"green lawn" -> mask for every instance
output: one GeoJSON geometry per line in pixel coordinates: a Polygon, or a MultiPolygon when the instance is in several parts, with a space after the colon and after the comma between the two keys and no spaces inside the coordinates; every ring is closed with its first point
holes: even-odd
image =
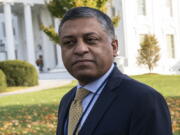
{"type": "Polygon", "coordinates": [[[75,81],[71,84],[60,88],[46,90],[37,92],[28,93],[16,95],[1,97],[0,98],[0,135],[53,135],[55,134],[57,118],[57,113],[60,97],[61,97],[71,88],[75,85],[75,81]]]}
{"type": "Polygon", "coordinates": [[[158,90],[158,91],[166,97],[169,97],[180,96],[180,75],[162,75],[150,74],[147,74],[143,75],[131,76],[135,79],[138,80],[147,84],[158,90]]]}
{"type": "Polygon", "coordinates": [[[0,91],[0,93],[9,92],[11,92],[21,90],[26,88],[30,88],[28,87],[24,87],[21,86],[17,87],[9,87],[5,89],[0,91]]]}
{"type": "MultiPolygon", "coordinates": [[[[0,97],[0,135],[54,135],[56,130],[57,114],[58,106],[60,98],[71,88],[75,85],[76,81],[71,84],[60,88],[46,90],[42,91],[17,95],[8,96],[4,97],[0,97]]],[[[153,87],[158,89],[166,98],[171,111],[173,123],[173,127],[174,131],[178,131],[173,135],[180,135],[180,80],[180,76],[172,76],[150,75],[143,75],[139,76],[132,76],[136,79],[147,83],[153,87]]]]}

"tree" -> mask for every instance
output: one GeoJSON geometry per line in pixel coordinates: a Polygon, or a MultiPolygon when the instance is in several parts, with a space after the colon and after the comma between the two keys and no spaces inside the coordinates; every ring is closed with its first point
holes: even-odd
{"type": "MultiPolygon", "coordinates": [[[[75,7],[85,6],[95,8],[100,10],[104,12],[108,11],[107,10],[107,2],[111,0],[50,0],[50,1],[46,3],[48,9],[53,17],[60,18],[58,19],[62,18],[67,11],[72,8],[75,7]]],[[[50,38],[53,41],[57,44],[59,44],[59,37],[57,32],[56,34],[54,27],[52,25],[47,27],[42,24],[41,23],[41,28],[50,38]]],[[[112,20],[114,25],[117,26],[118,23],[120,18],[118,17],[120,16],[116,16],[112,18],[112,20]]]]}
{"type": "Polygon", "coordinates": [[[144,40],[142,41],[140,45],[140,49],[138,50],[138,54],[137,61],[138,65],[147,65],[148,68],[150,72],[151,72],[156,65],[160,58],[160,53],[159,55],[160,49],[158,45],[158,42],[155,36],[156,35],[147,34],[149,35],[145,35],[144,38],[144,40]]]}

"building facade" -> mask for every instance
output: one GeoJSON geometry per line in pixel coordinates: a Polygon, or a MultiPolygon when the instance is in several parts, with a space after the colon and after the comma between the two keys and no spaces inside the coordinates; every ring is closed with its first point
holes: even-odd
{"type": "Polygon", "coordinates": [[[158,66],[154,68],[153,72],[164,74],[180,74],[180,1],[178,0],[133,0],[135,1],[127,0],[113,0],[112,3],[112,9],[114,8],[116,12],[114,13],[121,15],[121,20],[120,25],[117,29],[117,34],[119,41],[119,52],[122,66],[125,73],[130,74],[136,74],[147,73],[148,71],[146,66],[138,66],[137,63],[138,49],[140,48],[140,44],[145,34],[154,34],[159,42],[158,44],[160,48],[160,60],[157,65],[158,66]]]}
{"type": "Polygon", "coordinates": [[[54,25],[56,28],[58,25],[58,20],[52,17],[46,8],[44,0],[0,0],[0,61],[5,60],[18,59],[27,61],[34,65],[39,56],[43,56],[44,68],[42,70],[47,71],[58,67],[64,69],[63,64],[61,58],[61,54],[60,47],[55,45],[44,33],[40,28],[42,22],[46,26],[54,25]]]}
{"type": "MultiPolygon", "coordinates": [[[[138,74],[148,72],[147,68],[144,66],[137,66],[137,50],[139,49],[141,40],[145,34],[154,34],[159,42],[161,58],[157,66],[154,70],[154,72],[168,74],[180,74],[180,4],[179,0],[137,0],[133,1],[129,0],[113,0],[108,4],[109,8],[109,15],[119,15],[121,19],[119,25],[116,29],[116,34],[119,41],[119,55],[116,59],[118,67],[127,74],[138,74]]],[[[0,0],[0,61],[5,60],[14,59],[18,59],[27,61],[36,66],[35,62],[41,54],[43,57],[44,66],[43,69],[45,72],[50,70],[51,71],[57,69],[61,71],[65,71],[62,61],[61,56],[61,51],[59,46],[54,44],[40,29],[41,22],[46,26],[53,25],[58,30],[59,20],[52,17],[48,11],[45,5],[45,0],[0,0]]]]}

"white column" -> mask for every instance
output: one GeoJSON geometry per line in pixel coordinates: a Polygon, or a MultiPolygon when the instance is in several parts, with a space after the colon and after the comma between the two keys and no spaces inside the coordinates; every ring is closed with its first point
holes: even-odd
{"type": "Polygon", "coordinates": [[[34,65],[35,65],[35,55],[34,42],[34,38],[33,29],[32,20],[31,5],[29,4],[24,4],[24,11],[25,27],[26,42],[27,50],[27,58],[28,62],[34,65]]]}
{"type": "Polygon", "coordinates": [[[7,53],[9,61],[11,58],[11,60],[15,59],[15,47],[14,42],[13,31],[12,18],[11,7],[11,3],[4,3],[4,9],[5,25],[6,38],[7,48],[7,53]]]}
{"type": "Polygon", "coordinates": [[[129,61],[128,56],[128,43],[129,45],[128,40],[128,32],[127,34],[128,30],[127,17],[126,4],[126,0],[121,0],[121,6],[119,10],[120,12],[120,16],[123,18],[119,21],[121,21],[120,26],[119,30],[120,29],[122,29],[120,33],[119,34],[121,33],[122,36],[120,38],[119,45],[122,47],[119,47],[119,50],[120,54],[122,50],[123,51],[122,56],[124,57],[123,62],[124,60],[124,65],[122,66],[127,67],[129,66],[128,59],[129,61]]]}
{"type": "MultiPolygon", "coordinates": [[[[57,61],[57,68],[64,68],[64,66],[62,60],[61,52],[61,48],[59,44],[56,45],[57,61]]],[[[56,18],[54,20],[55,28],[56,32],[58,32],[60,20],[56,18]]]]}

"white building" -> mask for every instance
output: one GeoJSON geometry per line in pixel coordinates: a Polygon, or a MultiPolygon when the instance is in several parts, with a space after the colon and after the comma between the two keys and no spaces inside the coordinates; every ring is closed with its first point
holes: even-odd
{"type": "Polygon", "coordinates": [[[143,66],[137,66],[137,51],[140,46],[140,42],[144,34],[154,34],[159,42],[160,50],[161,48],[160,54],[161,58],[153,72],[161,73],[166,74],[180,74],[180,1],[178,0],[114,0],[112,4],[116,14],[120,13],[121,19],[120,27],[117,29],[119,41],[120,50],[120,54],[124,59],[123,64],[124,68],[124,72],[130,74],[137,74],[149,71],[143,66]]]}
{"type": "MultiPolygon", "coordinates": [[[[147,69],[142,66],[137,66],[136,61],[137,53],[138,47],[139,49],[140,40],[144,34],[155,34],[159,42],[159,45],[161,49],[161,59],[158,64],[157,68],[154,69],[154,72],[165,73],[180,73],[180,0],[133,0],[112,0],[112,3],[110,3],[109,14],[120,15],[121,19],[120,25],[116,29],[117,37],[119,41],[119,57],[115,60],[119,63],[118,65],[125,73],[130,74],[136,74],[140,73],[147,72],[147,69]]],[[[46,0],[0,0],[0,60],[15,59],[25,60],[35,65],[35,62],[39,55],[43,55],[44,65],[44,71],[56,69],[65,70],[61,58],[61,54],[60,47],[55,45],[49,39],[40,29],[40,25],[42,22],[45,26],[54,25],[57,30],[59,21],[51,16],[46,7],[44,1],[46,0]]]]}
{"type": "Polygon", "coordinates": [[[43,56],[44,64],[44,70],[46,71],[49,69],[58,68],[56,67],[64,69],[61,57],[60,47],[55,45],[49,39],[40,29],[41,22],[42,23],[46,26],[53,25],[57,27],[59,22],[51,16],[47,9],[45,5],[44,0],[0,0],[0,60],[15,59],[25,60],[35,65],[35,62],[37,58],[41,55],[43,56]]]}

